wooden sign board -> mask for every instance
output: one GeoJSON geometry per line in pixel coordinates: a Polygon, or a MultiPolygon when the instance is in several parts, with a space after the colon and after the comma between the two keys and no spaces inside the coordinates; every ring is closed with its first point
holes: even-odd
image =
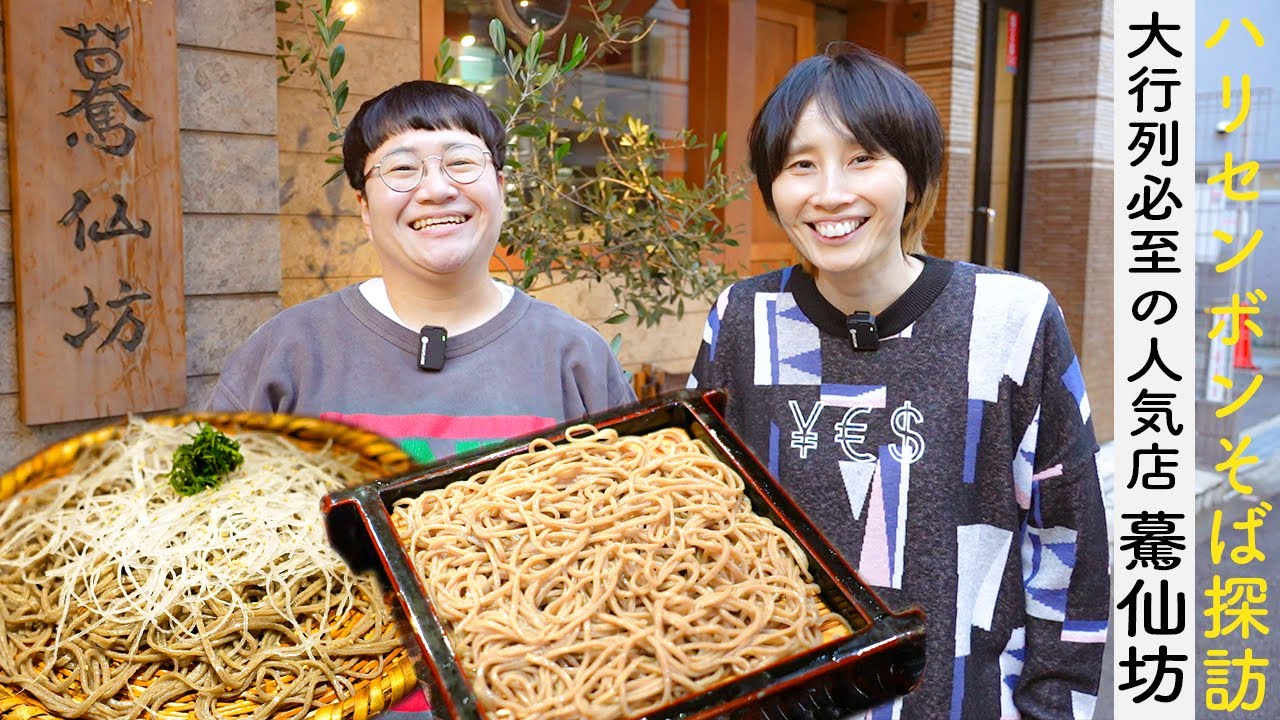
{"type": "Polygon", "coordinates": [[[3,0],[4,24],[20,397],[20,420],[31,425],[178,407],[185,402],[185,360],[175,3],[131,0],[3,0]]]}

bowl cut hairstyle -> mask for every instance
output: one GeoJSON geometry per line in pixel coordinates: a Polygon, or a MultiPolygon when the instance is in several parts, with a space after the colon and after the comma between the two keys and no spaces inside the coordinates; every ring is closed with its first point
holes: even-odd
{"type": "Polygon", "coordinates": [[[750,166],[769,213],[777,218],[771,185],[782,171],[790,143],[803,110],[813,101],[830,122],[873,155],[890,155],[904,166],[913,200],[907,201],[901,232],[903,251],[910,253],[923,251],[923,233],[936,205],[940,190],[944,137],[938,111],[921,87],[894,64],[869,50],[847,43],[836,43],[823,54],[806,59],[793,67],[768,97],[753,121],[749,135],[750,166]]]}
{"type": "Polygon", "coordinates": [[[491,155],[496,169],[501,170],[505,163],[506,147],[506,133],[504,127],[481,97],[460,86],[422,80],[401,83],[362,103],[345,132],[343,143],[343,164],[350,186],[358,192],[363,192],[366,184],[364,165],[369,155],[395,134],[412,130],[458,130],[468,132],[482,139],[491,155]]]}

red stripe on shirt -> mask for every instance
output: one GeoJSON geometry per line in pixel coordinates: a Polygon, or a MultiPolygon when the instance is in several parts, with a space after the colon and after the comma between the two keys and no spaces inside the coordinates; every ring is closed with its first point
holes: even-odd
{"type": "Polygon", "coordinates": [[[452,416],[432,414],[402,415],[350,414],[331,412],[321,413],[321,419],[353,425],[395,439],[411,438],[433,438],[446,440],[503,439],[534,432],[553,426],[558,423],[555,419],[535,416],[452,416]]]}

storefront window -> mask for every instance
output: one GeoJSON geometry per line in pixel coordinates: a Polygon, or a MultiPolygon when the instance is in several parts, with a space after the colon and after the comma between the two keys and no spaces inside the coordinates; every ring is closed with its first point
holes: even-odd
{"type": "MultiPolygon", "coordinates": [[[[617,0],[609,12],[642,19],[653,27],[641,41],[598,59],[598,66],[578,73],[568,93],[581,97],[585,108],[604,107],[607,118],[619,119],[628,114],[650,124],[664,139],[673,139],[688,125],[689,10],[678,7],[673,0],[617,0]]],[[[445,7],[445,34],[452,42],[456,60],[445,81],[463,82],[493,100],[501,100],[503,67],[489,39],[488,25],[495,17],[503,22],[509,44],[522,47],[536,29],[544,29],[546,49],[557,48],[562,36],[567,36],[569,46],[578,33],[594,41],[591,15],[576,2],[568,0],[447,0],[445,7]]],[[[571,164],[585,167],[594,166],[599,150],[584,142],[568,159],[571,164]]],[[[684,170],[684,158],[677,152],[665,162],[664,173],[681,174],[684,170]]]]}

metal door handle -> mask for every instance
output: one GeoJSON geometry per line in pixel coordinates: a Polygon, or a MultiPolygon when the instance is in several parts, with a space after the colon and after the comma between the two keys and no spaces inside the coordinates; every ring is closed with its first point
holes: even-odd
{"type": "Polygon", "coordinates": [[[986,214],[986,231],[988,239],[992,237],[994,229],[994,225],[997,215],[997,211],[994,207],[980,206],[975,208],[974,213],[986,214]]]}

